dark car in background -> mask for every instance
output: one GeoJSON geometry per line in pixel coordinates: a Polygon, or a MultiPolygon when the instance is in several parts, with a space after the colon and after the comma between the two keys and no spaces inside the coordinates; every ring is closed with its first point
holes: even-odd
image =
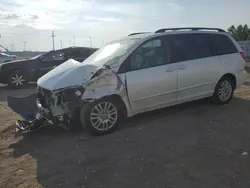
{"type": "Polygon", "coordinates": [[[39,55],[29,59],[14,61],[9,62],[0,64],[0,83],[7,84],[11,87],[16,88],[20,88],[24,87],[27,83],[31,81],[35,81],[42,76],[57,66],[61,64],[69,59],[73,59],[82,62],[93,53],[97,50],[96,48],[78,47],[68,47],[70,48],[59,49],[61,50],[52,51],[39,55]]]}

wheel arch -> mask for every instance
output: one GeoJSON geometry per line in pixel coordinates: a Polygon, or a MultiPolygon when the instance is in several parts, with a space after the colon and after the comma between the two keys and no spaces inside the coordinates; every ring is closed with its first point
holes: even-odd
{"type": "Polygon", "coordinates": [[[13,68],[15,69],[11,69],[7,71],[6,72],[4,75],[4,82],[7,83],[9,79],[8,74],[9,76],[12,72],[17,71],[21,70],[18,68],[13,68]]]}
{"type": "Polygon", "coordinates": [[[237,82],[235,75],[231,73],[227,73],[222,76],[221,77],[217,82],[217,83],[221,80],[225,78],[230,78],[233,82],[234,90],[236,88],[237,82]]]}
{"type": "Polygon", "coordinates": [[[4,80],[5,82],[8,81],[8,74],[9,76],[12,72],[16,71],[18,71],[22,72],[26,79],[29,81],[31,80],[31,76],[29,71],[24,69],[25,68],[20,67],[17,67],[10,69],[7,71],[6,72],[4,76],[4,80]]]}
{"type": "Polygon", "coordinates": [[[127,118],[128,114],[126,105],[124,101],[120,95],[116,94],[112,94],[112,95],[105,96],[100,99],[109,99],[113,101],[117,104],[120,109],[121,111],[122,109],[122,118],[127,118]]]}
{"type": "Polygon", "coordinates": [[[95,130],[95,128],[93,128],[88,117],[90,117],[87,115],[91,112],[91,108],[92,108],[99,102],[110,102],[112,103],[118,108],[119,112],[119,118],[118,122],[122,120],[126,119],[126,117],[127,109],[123,100],[122,97],[117,94],[111,94],[113,95],[108,95],[101,97],[97,99],[93,99],[85,101],[86,103],[82,105],[80,112],[80,120],[82,127],[92,134],[94,135],[98,135],[107,134],[114,131],[118,127],[118,123],[116,121],[116,126],[114,126],[105,132],[100,132],[99,130],[95,130]]]}

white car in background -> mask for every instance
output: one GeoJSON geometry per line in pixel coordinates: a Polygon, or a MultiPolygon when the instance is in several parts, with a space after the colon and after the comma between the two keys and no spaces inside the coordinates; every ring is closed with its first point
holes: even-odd
{"type": "Polygon", "coordinates": [[[16,60],[17,59],[15,55],[11,55],[1,52],[0,53],[0,63],[3,63],[16,60]]]}

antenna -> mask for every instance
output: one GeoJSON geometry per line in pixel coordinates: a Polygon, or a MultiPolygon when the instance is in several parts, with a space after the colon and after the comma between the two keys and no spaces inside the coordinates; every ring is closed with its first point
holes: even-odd
{"type": "Polygon", "coordinates": [[[54,33],[54,31],[52,31],[52,36],[51,34],[53,45],[53,52],[55,50],[55,46],[54,39],[56,37],[54,33]]]}

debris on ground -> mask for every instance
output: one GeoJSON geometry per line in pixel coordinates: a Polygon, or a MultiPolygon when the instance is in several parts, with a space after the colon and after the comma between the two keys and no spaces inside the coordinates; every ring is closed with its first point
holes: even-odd
{"type": "Polygon", "coordinates": [[[244,156],[248,155],[248,152],[243,152],[242,155],[244,156]]]}

